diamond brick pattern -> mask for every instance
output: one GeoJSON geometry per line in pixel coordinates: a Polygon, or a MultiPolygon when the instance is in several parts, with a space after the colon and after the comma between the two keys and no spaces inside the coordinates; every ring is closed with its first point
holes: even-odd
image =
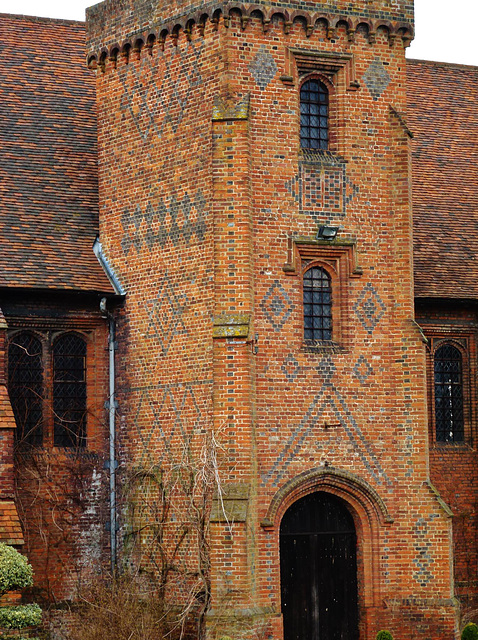
{"type": "Polygon", "coordinates": [[[289,354],[286,358],[281,366],[281,369],[288,381],[291,382],[295,381],[300,372],[300,366],[293,354],[289,354]]]}
{"type": "Polygon", "coordinates": [[[345,181],[345,198],[344,198],[346,206],[350,204],[358,195],[360,191],[358,185],[354,184],[348,176],[346,176],[345,181]]]}
{"type": "Polygon", "coordinates": [[[354,376],[358,379],[361,384],[365,384],[365,383],[373,372],[373,369],[364,355],[360,355],[352,370],[354,376]]]}
{"type": "Polygon", "coordinates": [[[192,199],[186,192],[180,200],[174,193],[167,203],[162,198],[155,207],[150,201],[143,211],[138,204],[132,213],[128,208],[121,217],[123,232],[121,243],[122,249],[127,257],[133,247],[138,253],[143,250],[151,251],[156,244],[163,249],[169,240],[177,247],[183,241],[187,246],[195,236],[200,243],[204,240],[206,229],[204,214],[205,210],[205,199],[201,191],[198,191],[192,199]]]}
{"type": "Polygon", "coordinates": [[[173,56],[167,56],[161,53],[158,64],[150,56],[142,56],[140,65],[127,65],[120,68],[119,75],[123,90],[121,101],[121,109],[128,112],[133,121],[140,136],[146,144],[162,138],[168,125],[175,134],[182,120],[190,98],[191,92],[203,82],[199,66],[204,42],[200,42],[191,42],[184,48],[177,47],[173,56]]]}
{"type": "Polygon", "coordinates": [[[146,308],[149,319],[149,323],[146,332],[146,338],[151,337],[156,340],[161,350],[161,355],[166,356],[173,340],[175,336],[187,334],[187,330],[182,319],[183,314],[188,301],[185,293],[178,293],[175,285],[171,280],[166,272],[162,280],[157,297],[146,302],[146,308]]]}
{"type": "MultiPolygon", "coordinates": [[[[434,579],[434,575],[432,571],[434,560],[431,554],[432,545],[429,538],[429,525],[426,518],[419,518],[415,526],[416,542],[414,546],[416,553],[416,557],[412,560],[415,567],[413,574],[414,579],[422,586],[426,586],[430,581],[434,579]]],[[[432,513],[430,520],[434,520],[437,516],[432,513]]]]}
{"type": "Polygon", "coordinates": [[[292,302],[288,294],[277,279],[271,286],[264,297],[260,305],[264,312],[266,318],[276,332],[279,332],[289,319],[291,314],[295,307],[292,302]]]}
{"type": "Polygon", "coordinates": [[[331,357],[329,356],[324,356],[317,367],[317,372],[323,376],[328,383],[336,372],[336,367],[331,357]]]}
{"type": "Polygon", "coordinates": [[[366,438],[361,428],[353,416],[344,398],[338,389],[330,380],[326,380],[318,394],[314,397],[300,423],[293,428],[289,437],[282,448],[278,453],[275,461],[268,471],[263,474],[262,479],[263,485],[271,483],[273,487],[280,486],[290,465],[313,435],[315,431],[321,427],[325,414],[332,414],[336,422],[340,424],[341,434],[348,439],[357,455],[376,482],[380,484],[390,484],[390,480],[371,444],[366,438]]]}
{"type": "Polygon", "coordinates": [[[171,461],[176,454],[172,441],[179,440],[184,443],[190,442],[202,426],[204,419],[201,402],[198,398],[198,393],[201,397],[210,385],[210,381],[195,381],[183,384],[172,383],[137,389],[133,389],[130,395],[131,409],[134,419],[134,424],[147,424],[148,427],[139,431],[141,448],[140,453],[140,460],[144,461],[153,459],[154,464],[161,464],[164,460],[171,461]],[[154,451],[153,458],[150,446],[154,435],[161,437],[162,447],[161,452],[154,451]]]}
{"type": "Polygon", "coordinates": [[[369,66],[364,74],[363,78],[366,85],[374,100],[378,100],[389,85],[391,80],[389,74],[380,58],[375,58],[373,62],[369,66]]]}
{"type": "Polygon", "coordinates": [[[258,87],[263,90],[269,85],[277,72],[277,65],[274,58],[264,44],[260,46],[259,50],[249,65],[249,70],[253,77],[258,87]]]}
{"type": "Polygon", "coordinates": [[[371,283],[368,283],[361,292],[357,301],[354,306],[355,312],[360,322],[367,332],[371,335],[385,313],[386,308],[377,291],[371,283]]]}

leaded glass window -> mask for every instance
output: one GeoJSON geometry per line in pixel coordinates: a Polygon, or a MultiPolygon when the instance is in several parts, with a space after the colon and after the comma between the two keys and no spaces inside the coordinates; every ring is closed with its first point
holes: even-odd
{"type": "Polygon", "coordinates": [[[304,319],[304,337],[306,341],[332,340],[332,296],[331,279],[326,270],[321,267],[315,266],[306,271],[303,278],[303,297],[304,319]]]}
{"type": "Polygon", "coordinates": [[[53,401],[54,423],[54,446],[70,446],[81,447],[86,445],[86,343],[84,339],[74,333],[68,333],[57,339],[53,346],[53,401]]]}
{"type": "Polygon", "coordinates": [[[9,395],[17,427],[16,434],[16,441],[32,445],[41,445],[43,438],[43,405],[44,383],[42,352],[42,344],[40,340],[30,333],[24,332],[13,337],[8,348],[8,379],[9,395]]]}
{"type": "Polygon", "coordinates": [[[441,442],[464,442],[463,383],[462,372],[462,354],[454,345],[446,344],[436,349],[434,360],[435,413],[436,441],[441,442]]]}
{"type": "Polygon", "coordinates": [[[300,91],[300,142],[302,148],[311,149],[320,149],[324,150],[328,149],[329,131],[329,93],[327,87],[317,79],[310,79],[303,84],[300,91]]]}

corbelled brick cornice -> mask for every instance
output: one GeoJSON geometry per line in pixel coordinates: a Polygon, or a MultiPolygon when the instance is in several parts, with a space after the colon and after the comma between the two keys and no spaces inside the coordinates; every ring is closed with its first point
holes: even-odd
{"type": "Polygon", "coordinates": [[[314,2],[294,1],[275,3],[259,0],[253,3],[230,2],[188,3],[172,2],[164,6],[160,2],[156,7],[150,2],[135,3],[107,0],[101,4],[87,10],[87,40],[88,62],[90,66],[102,58],[114,56],[121,52],[151,47],[155,41],[163,42],[168,35],[176,39],[182,30],[188,36],[195,25],[202,32],[207,22],[217,25],[221,16],[227,28],[232,12],[240,14],[242,29],[247,28],[252,16],[261,17],[264,31],[268,30],[273,18],[281,18],[286,34],[296,20],[302,23],[307,36],[311,36],[319,22],[327,22],[328,38],[333,38],[339,23],[346,23],[349,36],[352,40],[359,25],[365,25],[372,43],[375,34],[380,27],[387,29],[392,45],[398,35],[408,45],[413,37],[413,3],[405,2],[391,3],[385,0],[355,2],[353,8],[343,0],[333,2],[314,2]]]}

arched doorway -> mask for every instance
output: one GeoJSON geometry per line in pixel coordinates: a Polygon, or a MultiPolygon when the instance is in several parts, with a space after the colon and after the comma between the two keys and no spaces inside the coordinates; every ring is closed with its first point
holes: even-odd
{"type": "Polygon", "coordinates": [[[284,631],[284,640],[358,640],[357,563],[355,526],[353,518],[343,500],[332,494],[324,492],[315,492],[296,501],[286,512],[281,522],[280,537],[281,590],[284,631]]]}

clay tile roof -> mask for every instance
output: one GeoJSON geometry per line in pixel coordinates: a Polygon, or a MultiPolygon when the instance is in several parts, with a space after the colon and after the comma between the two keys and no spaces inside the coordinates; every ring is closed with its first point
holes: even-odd
{"type": "Polygon", "coordinates": [[[6,429],[4,428],[14,429],[16,428],[16,424],[7,389],[5,384],[0,381],[0,429],[6,429]]]}
{"type": "Polygon", "coordinates": [[[0,541],[10,545],[18,546],[24,544],[23,534],[21,525],[16,506],[13,500],[0,500],[0,541]]]}
{"type": "Polygon", "coordinates": [[[412,146],[415,280],[415,297],[478,298],[478,67],[411,60],[407,64],[408,80],[408,124],[414,135],[412,146]]]}
{"type": "Polygon", "coordinates": [[[85,28],[83,23],[0,14],[0,287],[26,287],[111,292],[112,288],[92,251],[98,223],[96,124],[94,79],[85,67],[85,28]]]}

